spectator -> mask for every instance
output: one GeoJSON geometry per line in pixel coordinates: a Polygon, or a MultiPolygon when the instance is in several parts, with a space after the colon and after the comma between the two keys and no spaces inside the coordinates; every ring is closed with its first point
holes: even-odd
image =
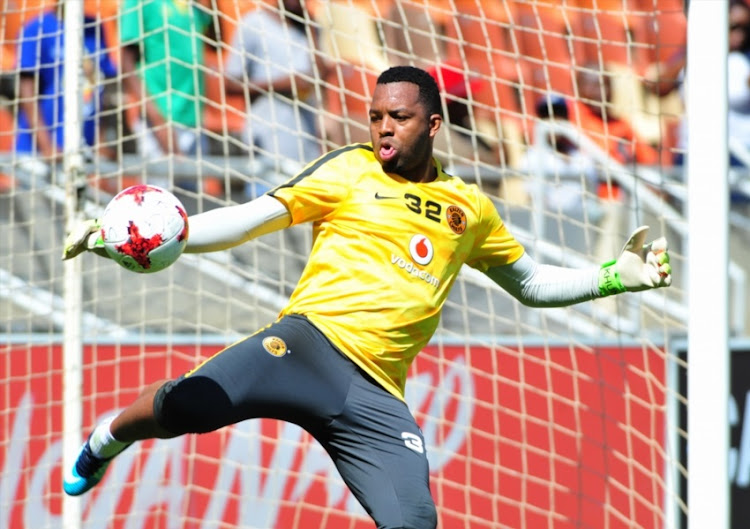
{"type": "MultiPolygon", "coordinates": [[[[574,99],[553,95],[548,96],[537,105],[536,111],[539,118],[570,122],[595,145],[616,162],[623,164],[633,163],[651,165],[659,163],[659,154],[657,150],[639,137],[628,121],[611,113],[612,89],[610,76],[602,72],[597,64],[587,64],[577,72],[578,97],[574,99]]],[[[597,168],[591,155],[568,135],[551,134],[545,138],[537,138],[524,155],[520,165],[523,170],[536,174],[545,174],[559,181],[556,187],[542,181],[533,183],[528,191],[534,194],[543,193],[546,206],[571,214],[585,203],[583,195],[588,188],[595,189],[600,198],[618,201],[621,197],[620,189],[616,182],[598,182],[597,168]]],[[[601,213],[592,201],[588,201],[588,211],[596,219],[601,213]]]]}
{"type": "Polygon", "coordinates": [[[686,120],[684,115],[685,87],[684,79],[687,54],[686,47],[680,47],[662,61],[651,64],[644,73],[643,86],[647,92],[661,99],[668,97],[675,92],[683,110],[675,115],[677,119],[671,119],[665,122],[664,126],[667,146],[674,149],[669,160],[671,164],[678,166],[683,164],[684,154],[686,147],[686,120]]]}
{"type": "MultiPolygon", "coordinates": [[[[476,160],[489,164],[497,164],[502,158],[499,153],[502,145],[497,139],[497,132],[486,134],[486,126],[493,127],[488,118],[480,119],[470,99],[484,86],[484,81],[472,75],[466,76],[459,61],[455,60],[445,60],[426,69],[437,82],[445,100],[447,134],[436,139],[435,149],[441,154],[447,153],[464,160],[476,160]]],[[[451,156],[439,155],[442,161],[452,163],[451,156]]]]}
{"type": "MultiPolygon", "coordinates": [[[[750,159],[750,6],[743,0],[730,0],[729,5],[729,32],[727,74],[728,105],[727,120],[729,141],[734,144],[730,147],[729,161],[731,166],[738,167],[748,165],[741,161],[740,157],[750,159]],[[733,153],[732,146],[736,150],[746,151],[745,157],[742,152],[733,153]]],[[[684,82],[686,63],[686,49],[673,55],[665,65],[659,65],[659,70],[655,69],[647,78],[653,86],[656,72],[666,71],[661,77],[673,78],[677,81],[673,85],[661,82],[668,90],[677,87],[681,88],[683,101],[686,97],[684,82]]],[[[679,128],[678,151],[674,158],[675,165],[683,165],[687,148],[688,129],[686,116],[682,121],[679,128]]]]}
{"type": "MultiPolygon", "coordinates": [[[[61,161],[63,149],[64,97],[63,81],[64,49],[63,15],[65,7],[62,1],[42,12],[24,25],[19,36],[18,66],[20,79],[18,92],[19,100],[18,125],[15,149],[23,168],[44,176],[49,175],[50,165],[61,161]]],[[[83,120],[83,138],[87,147],[97,149],[98,153],[107,158],[113,158],[115,154],[102,140],[101,130],[97,122],[97,116],[102,107],[103,77],[115,77],[116,69],[104,47],[104,29],[98,21],[85,16],[84,24],[82,72],[83,92],[82,112],[83,120]]]]}
{"type": "Polygon", "coordinates": [[[741,0],[731,0],[729,10],[729,49],[727,69],[728,97],[728,109],[727,122],[729,139],[746,152],[731,153],[730,164],[734,166],[748,165],[741,161],[740,157],[750,159],[750,6],[741,0]]]}
{"type": "MultiPolygon", "coordinates": [[[[245,95],[249,106],[246,124],[245,139],[265,165],[271,166],[275,174],[288,175],[295,173],[299,167],[322,155],[314,109],[320,106],[315,102],[313,81],[316,76],[315,68],[323,69],[322,61],[316,62],[315,46],[317,38],[312,28],[305,24],[305,12],[299,0],[278,0],[278,8],[267,1],[258,2],[258,7],[247,13],[241,21],[232,43],[232,51],[225,65],[225,86],[228,93],[245,95]]],[[[256,195],[264,190],[259,189],[250,193],[256,195]]]]}
{"type": "MultiPolygon", "coordinates": [[[[477,73],[478,69],[467,56],[466,61],[471,67],[468,76],[458,51],[449,52],[445,45],[450,36],[446,32],[445,22],[453,25],[454,21],[444,19],[445,15],[434,4],[414,5],[403,3],[392,3],[388,11],[383,33],[388,60],[392,65],[411,65],[423,68],[435,78],[445,99],[446,117],[446,134],[437,137],[435,147],[439,159],[448,166],[474,160],[493,165],[503,161],[511,165],[511,153],[506,150],[508,139],[502,137],[505,127],[501,131],[495,123],[494,114],[483,109],[479,95],[490,87],[477,73]]],[[[471,17],[461,17],[461,21],[476,19],[471,17]]]]}
{"type": "Polygon", "coordinates": [[[169,153],[190,155],[207,146],[200,131],[204,85],[203,74],[198,66],[203,64],[204,42],[201,36],[206,30],[211,20],[209,9],[210,0],[187,2],[183,0],[125,0],[120,21],[121,27],[123,88],[132,99],[139,103],[129,125],[138,136],[139,151],[145,158],[155,158],[169,153]]]}
{"type": "MultiPolygon", "coordinates": [[[[526,190],[532,197],[543,197],[545,208],[551,211],[573,215],[581,213],[585,207],[592,222],[596,222],[600,214],[596,205],[592,200],[586,200],[586,191],[595,193],[598,181],[596,166],[592,157],[583,152],[570,136],[552,131],[545,132],[543,138],[540,129],[536,133],[534,143],[528,147],[521,159],[519,169],[534,177],[527,182],[526,190]]],[[[550,94],[537,104],[535,110],[537,118],[541,120],[549,120],[551,124],[568,121],[568,103],[562,96],[550,94]]]]}
{"type": "Polygon", "coordinates": [[[611,111],[612,93],[611,79],[607,73],[602,72],[598,64],[590,63],[579,69],[576,76],[578,92],[578,98],[568,100],[568,109],[569,119],[575,124],[592,140],[616,161],[623,164],[635,163],[646,165],[658,164],[659,154],[657,150],[639,137],[627,120],[614,115],[611,111]]]}

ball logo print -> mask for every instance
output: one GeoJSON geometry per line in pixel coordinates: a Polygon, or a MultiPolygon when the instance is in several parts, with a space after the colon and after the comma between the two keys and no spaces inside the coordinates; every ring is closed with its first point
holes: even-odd
{"type": "Polygon", "coordinates": [[[187,243],[188,233],[187,213],[181,202],[169,191],[153,185],[134,185],[120,192],[110,201],[101,218],[101,238],[107,254],[116,262],[130,271],[141,273],[153,273],[164,269],[173,264],[182,253],[187,243]]]}
{"type": "Polygon", "coordinates": [[[426,265],[430,263],[434,255],[434,251],[432,243],[426,236],[418,234],[413,236],[411,239],[409,247],[410,254],[415,263],[422,265],[426,265]]]}

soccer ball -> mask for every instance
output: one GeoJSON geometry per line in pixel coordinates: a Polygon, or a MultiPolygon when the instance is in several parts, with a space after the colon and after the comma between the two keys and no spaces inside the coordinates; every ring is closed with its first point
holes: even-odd
{"type": "Polygon", "coordinates": [[[153,273],[164,269],[174,263],[184,250],[188,237],[188,222],[186,210],[180,201],[169,191],[153,185],[135,185],[122,190],[110,201],[100,219],[102,240],[107,254],[116,262],[130,271],[141,273],[153,273]]]}

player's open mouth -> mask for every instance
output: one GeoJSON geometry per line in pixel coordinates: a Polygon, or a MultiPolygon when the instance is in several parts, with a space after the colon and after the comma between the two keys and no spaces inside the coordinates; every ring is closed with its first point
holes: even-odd
{"type": "Polygon", "coordinates": [[[385,161],[390,159],[394,157],[396,153],[396,149],[389,145],[381,145],[379,151],[381,160],[385,161]]]}

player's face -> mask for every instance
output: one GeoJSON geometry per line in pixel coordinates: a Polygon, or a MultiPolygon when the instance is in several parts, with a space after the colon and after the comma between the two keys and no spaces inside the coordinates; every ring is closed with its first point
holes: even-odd
{"type": "Polygon", "coordinates": [[[416,84],[408,82],[396,82],[376,85],[370,110],[370,133],[375,155],[386,173],[393,173],[412,181],[428,181],[435,177],[432,162],[432,146],[434,137],[443,121],[438,114],[428,114],[426,107],[418,100],[419,88],[416,84]]]}

